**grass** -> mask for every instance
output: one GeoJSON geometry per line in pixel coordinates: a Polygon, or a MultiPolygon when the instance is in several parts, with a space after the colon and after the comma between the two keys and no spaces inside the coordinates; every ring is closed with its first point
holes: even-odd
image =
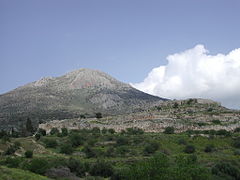
{"type": "Polygon", "coordinates": [[[50,180],[50,178],[45,177],[31,172],[19,169],[13,168],[8,168],[4,166],[0,166],[0,180],[50,180]]]}

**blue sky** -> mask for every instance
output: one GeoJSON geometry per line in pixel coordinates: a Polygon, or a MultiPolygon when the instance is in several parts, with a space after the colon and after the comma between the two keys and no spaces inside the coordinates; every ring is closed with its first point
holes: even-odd
{"type": "Polygon", "coordinates": [[[4,93],[19,86],[39,79],[45,76],[60,76],[72,70],[83,67],[88,68],[98,69],[108,73],[121,81],[134,83],[141,82],[153,68],[167,64],[166,56],[176,53],[192,48],[198,44],[202,44],[209,50],[211,54],[222,53],[226,54],[235,49],[240,47],[240,25],[239,21],[240,13],[239,9],[240,5],[240,0],[121,0],[10,0],[0,0],[0,93],[4,93]]]}

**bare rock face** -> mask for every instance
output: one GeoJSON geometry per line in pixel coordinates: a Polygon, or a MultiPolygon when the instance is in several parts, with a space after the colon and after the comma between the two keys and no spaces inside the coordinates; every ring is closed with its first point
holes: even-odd
{"type": "Polygon", "coordinates": [[[26,130],[26,119],[30,118],[34,127],[37,127],[39,123],[50,121],[57,118],[58,120],[65,119],[77,118],[84,114],[86,116],[93,117],[97,111],[107,115],[114,115],[135,112],[152,106],[166,100],[165,99],[147,94],[135,89],[128,84],[123,83],[117,80],[105,73],[96,70],[86,69],[80,69],[69,73],[60,77],[47,77],[18,88],[5,94],[0,95],[0,130],[2,129],[10,131],[11,130],[19,131],[26,130]]]}

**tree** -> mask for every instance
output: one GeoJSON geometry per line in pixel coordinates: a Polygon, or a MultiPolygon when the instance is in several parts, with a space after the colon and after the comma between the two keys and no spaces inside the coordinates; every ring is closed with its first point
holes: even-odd
{"type": "Polygon", "coordinates": [[[90,169],[90,174],[94,176],[101,176],[106,178],[111,176],[113,173],[113,168],[111,164],[102,160],[101,161],[99,160],[95,163],[94,163],[90,169]]]}
{"type": "Polygon", "coordinates": [[[165,134],[174,134],[174,127],[166,127],[164,131],[165,134]]]}
{"type": "Polygon", "coordinates": [[[41,138],[41,134],[39,133],[38,132],[35,136],[35,138],[37,141],[41,138]]]}
{"type": "Polygon", "coordinates": [[[184,152],[190,154],[195,152],[195,146],[191,145],[187,145],[184,150],[184,152]]]}
{"type": "Polygon", "coordinates": [[[99,112],[95,114],[97,119],[103,118],[102,117],[102,113],[99,112]]]}
{"type": "Polygon", "coordinates": [[[52,128],[50,132],[51,135],[58,135],[59,134],[59,130],[56,128],[52,128]]]}
{"type": "Polygon", "coordinates": [[[42,136],[46,136],[46,130],[44,129],[39,128],[38,131],[38,133],[42,135],[42,136]]]}
{"type": "Polygon", "coordinates": [[[115,130],[111,128],[112,129],[108,129],[108,131],[110,134],[114,134],[115,132],[115,130]]]}
{"type": "Polygon", "coordinates": [[[25,157],[28,158],[32,158],[33,156],[33,151],[29,150],[28,149],[25,153],[25,157]]]}
{"type": "Polygon", "coordinates": [[[60,148],[60,153],[68,154],[72,154],[73,153],[73,149],[71,144],[63,144],[60,148]]]}
{"type": "Polygon", "coordinates": [[[32,123],[29,117],[28,116],[26,123],[26,128],[27,132],[34,133],[34,129],[32,125],[32,123]]]}
{"type": "Polygon", "coordinates": [[[214,146],[212,145],[207,145],[204,150],[206,153],[210,153],[214,151],[214,146]]]}
{"type": "Polygon", "coordinates": [[[63,128],[61,129],[62,135],[63,136],[67,136],[68,134],[68,129],[67,128],[63,128]]]}

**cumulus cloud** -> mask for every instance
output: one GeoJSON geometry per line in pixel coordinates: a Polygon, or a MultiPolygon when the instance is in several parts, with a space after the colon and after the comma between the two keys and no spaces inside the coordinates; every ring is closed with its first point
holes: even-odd
{"type": "Polygon", "coordinates": [[[180,53],[173,54],[167,57],[168,62],[167,65],[161,66],[153,69],[144,80],[143,82],[137,83],[131,83],[132,86],[147,93],[172,99],[199,98],[206,98],[215,100],[230,108],[240,108],[240,48],[232,51],[228,54],[224,54],[210,55],[207,49],[202,45],[198,45],[193,48],[180,53]]]}

